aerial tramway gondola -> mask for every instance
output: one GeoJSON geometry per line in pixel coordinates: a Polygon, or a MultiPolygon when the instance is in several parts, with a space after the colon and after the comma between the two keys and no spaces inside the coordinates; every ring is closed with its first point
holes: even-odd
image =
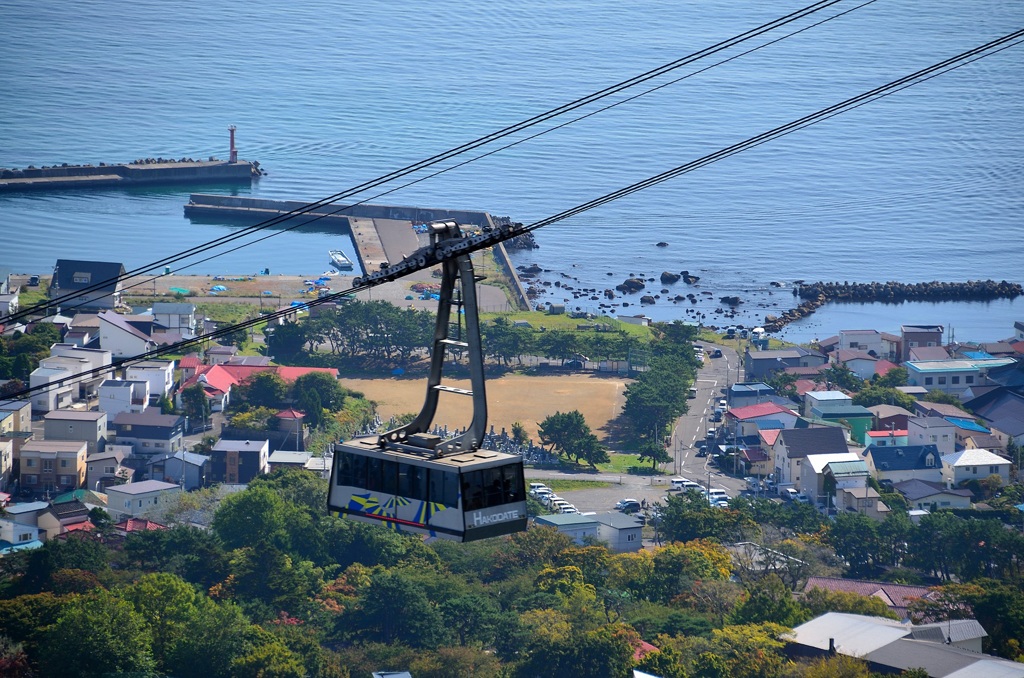
{"type": "Polygon", "coordinates": [[[377,436],[359,438],[335,444],[332,473],[328,499],[329,509],[353,519],[403,531],[459,541],[472,541],[521,531],[526,528],[526,493],[521,456],[480,448],[486,429],[486,400],[474,271],[469,254],[449,257],[464,238],[458,225],[451,220],[429,224],[430,242],[407,259],[441,260],[442,278],[425,402],[419,414],[411,423],[377,436]],[[429,433],[441,392],[472,398],[473,418],[465,433],[446,441],[429,433]],[[448,349],[467,350],[472,390],[455,388],[440,383],[448,349]],[[451,337],[451,311],[453,304],[461,307],[465,321],[465,338],[451,337]],[[462,297],[456,301],[455,288],[458,281],[462,297]]]}

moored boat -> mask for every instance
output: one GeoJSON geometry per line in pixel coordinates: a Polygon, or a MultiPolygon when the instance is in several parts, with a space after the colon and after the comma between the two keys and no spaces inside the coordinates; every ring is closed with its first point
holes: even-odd
{"type": "Polygon", "coordinates": [[[350,270],[354,268],[352,261],[340,250],[330,250],[329,253],[331,264],[337,268],[343,270],[350,270]]]}

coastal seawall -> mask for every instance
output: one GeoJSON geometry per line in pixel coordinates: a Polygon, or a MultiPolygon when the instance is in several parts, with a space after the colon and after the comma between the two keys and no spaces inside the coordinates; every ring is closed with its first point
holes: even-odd
{"type": "Polygon", "coordinates": [[[796,308],[787,311],[781,315],[769,315],[765,317],[764,328],[769,332],[777,332],[790,323],[809,316],[825,304],[834,302],[845,303],[894,303],[929,301],[935,302],[950,301],[985,301],[999,299],[1013,299],[1024,294],[1021,284],[1004,281],[983,280],[985,281],[903,283],[895,282],[850,283],[824,282],[797,285],[793,290],[793,295],[803,300],[796,308]]]}
{"type": "Polygon", "coordinates": [[[129,164],[67,165],[20,169],[0,169],[0,192],[35,191],[52,191],[70,189],[131,187],[186,183],[219,183],[248,184],[261,173],[258,163],[246,161],[227,162],[223,161],[167,160],[158,158],[141,160],[129,164]]]}

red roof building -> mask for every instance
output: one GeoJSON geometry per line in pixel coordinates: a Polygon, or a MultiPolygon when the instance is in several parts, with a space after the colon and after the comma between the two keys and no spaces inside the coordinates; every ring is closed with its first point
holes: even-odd
{"type": "Polygon", "coordinates": [[[128,519],[114,525],[115,530],[125,533],[159,530],[164,530],[168,529],[166,526],[147,519],[139,518],[128,518],[128,519]]]}

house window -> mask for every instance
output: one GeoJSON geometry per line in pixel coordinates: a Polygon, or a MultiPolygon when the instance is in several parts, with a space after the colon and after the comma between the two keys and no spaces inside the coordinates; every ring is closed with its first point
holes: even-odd
{"type": "Polygon", "coordinates": [[[626,540],[629,542],[636,541],[636,536],[638,536],[634,533],[631,533],[627,535],[626,540]]]}
{"type": "Polygon", "coordinates": [[[951,502],[947,501],[940,501],[939,504],[941,506],[949,506],[951,502]]]}
{"type": "Polygon", "coordinates": [[[935,466],[935,460],[933,456],[929,455],[925,458],[925,463],[926,467],[931,468],[935,466]]]}
{"type": "Polygon", "coordinates": [[[939,377],[938,378],[938,384],[943,385],[947,384],[946,383],[946,378],[945,376],[941,376],[939,377]]]}
{"type": "Polygon", "coordinates": [[[69,424],[68,427],[69,434],[74,432],[74,428],[73,424],[69,424]]]}
{"type": "Polygon", "coordinates": [[[113,466],[108,466],[104,467],[104,473],[107,474],[114,474],[115,472],[115,467],[113,466]]]}
{"type": "Polygon", "coordinates": [[[951,383],[954,384],[959,384],[960,382],[960,377],[958,376],[952,376],[951,379],[951,383]]]}
{"type": "Polygon", "coordinates": [[[933,383],[933,378],[931,377],[925,377],[924,381],[926,386],[927,385],[932,385],[933,383]]]}
{"type": "Polygon", "coordinates": [[[64,459],[62,459],[60,463],[60,467],[63,468],[67,468],[68,466],[68,460],[64,459]]]}
{"type": "Polygon", "coordinates": [[[74,479],[73,481],[73,476],[67,475],[61,475],[60,478],[60,484],[64,486],[70,486],[75,484],[74,479]]]}
{"type": "Polygon", "coordinates": [[[73,276],[73,282],[76,284],[90,284],[91,275],[88,273],[75,273],[73,276]]]}
{"type": "Polygon", "coordinates": [[[125,500],[124,502],[124,506],[127,510],[128,507],[129,509],[131,504],[130,500],[125,500]]]}
{"type": "Polygon", "coordinates": [[[142,445],[144,447],[150,447],[150,443],[147,442],[143,442],[142,445]]]}
{"type": "Polygon", "coordinates": [[[34,468],[35,466],[35,460],[30,458],[25,460],[26,464],[26,467],[30,468],[34,468]]]}
{"type": "Polygon", "coordinates": [[[971,471],[973,475],[977,475],[977,467],[975,466],[976,467],[971,467],[971,471]]]}
{"type": "Polygon", "coordinates": [[[143,505],[143,500],[138,500],[138,506],[140,509],[143,505]]]}
{"type": "Polygon", "coordinates": [[[46,459],[48,460],[43,460],[42,467],[42,471],[45,473],[53,473],[53,460],[46,459]]]}
{"type": "Polygon", "coordinates": [[[38,481],[38,477],[35,475],[24,475],[23,477],[25,485],[36,485],[38,481]]]}
{"type": "Polygon", "coordinates": [[[967,375],[965,378],[966,383],[969,384],[973,384],[974,382],[974,376],[972,375],[967,375]]]}
{"type": "Polygon", "coordinates": [[[989,474],[997,474],[999,471],[997,466],[989,466],[989,474]]]}

